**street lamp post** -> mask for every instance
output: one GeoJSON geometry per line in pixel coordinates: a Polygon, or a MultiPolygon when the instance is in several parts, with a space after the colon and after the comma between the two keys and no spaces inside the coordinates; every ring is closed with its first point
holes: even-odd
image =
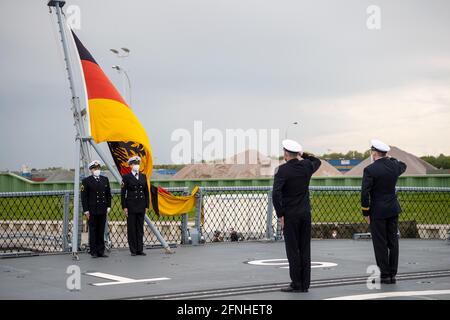
{"type": "Polygon", "coordinates": [[[285,129],[285,139],[287,139],[288,135],[288,131],[290,127],[294,125],[298,125],[298,122],[296,121],[292,123],[285,129]]]}
{"type": "MultiPolygon", "coordinates": [[[[118,65],[115,65],[111,67],[119,72],[117,73],[121,73],[125,76],[124,77],[122,81],[123,85],[123,91],[125,97],[128,90],[128,103],[130,105],[132,104],[131,85],[130,79],[126,70],[122,67],[118,65]],[[125,81],[126,81],[128,85],[128,89],[127,91],[126,88],[125,81]]],[[[127,47],[124,47],[120,48],[120,51],[116,49],[112,48],[109,50],[113,53],[119,58],[125,58],[129,56],[130,54],[130,49],[126,48],[127,47]]]]}
{"type": "Polygon", "coordinates": [[[123,86],[124,96],[127,91],[128,91],[128,102],[130,106],[132,105],[132,101],[131,86],[130,78],[129,78],[128,74],[124,68],[118,65],[115,65],[111,67],[116,70],[120,73],[121,73],[125,76],[124,79],[124,80],[126,79],[128,87],[128,90],[125,90],[125,81],[123,81],[123,86]]]}

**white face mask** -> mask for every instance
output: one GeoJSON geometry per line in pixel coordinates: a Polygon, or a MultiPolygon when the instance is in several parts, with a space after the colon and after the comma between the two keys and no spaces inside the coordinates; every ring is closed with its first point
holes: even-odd
{"type": "Polygon", "coordinates": [[[99,177],[101,172],[99,169],[95,169],[97,170],[93,170],[93,174],[95,177],[99,177]]]}
{"type": "Polygon", "coordinates": [[[140,166],[137,164],[136,164],[132,166],[132,170],[134,173],[138,173],[139,171],[140,166]]]}

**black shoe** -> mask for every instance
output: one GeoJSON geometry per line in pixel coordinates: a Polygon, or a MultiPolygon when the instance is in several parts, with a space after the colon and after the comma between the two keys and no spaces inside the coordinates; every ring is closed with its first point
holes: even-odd
{"type": "Polygon", "coordinates": [[[136,253],[131,253],[131,256],[136,256],[136,253]]]}
{"type": "Polygon", "coordinates": [[[142,256],[146,256],[146,253],[142,252],[140,252],[135,254],[142,256]]]}
{"type": "Polygon", "coordinates": [[[396,277],[394,276],[392,277],[391,278],[391,284],[396,284],[396,277]]]}
{"type": "Polygon", "coordinates": [[[390,284],[392,283],[391,278],[380,278],[380,283],[383,284],[390,284]]]}
{"type": "Polygon", "coordinates": [[[105,258],[107,258],[109,256],[105,254],[99,254],[98,257],[105,258]]]}
{"type": "Polygon", "coordinates": [[[91,254],[92,259],[93,258],[97,258],[99,256],[96,254],[91,254]]]}
{"type": "Polygon", "coordinates": [[[304,292],[303,289],[298,288],[294,288],[290,286],[284,288],[283,289],[282,287],[281,292],[304,292]]]}

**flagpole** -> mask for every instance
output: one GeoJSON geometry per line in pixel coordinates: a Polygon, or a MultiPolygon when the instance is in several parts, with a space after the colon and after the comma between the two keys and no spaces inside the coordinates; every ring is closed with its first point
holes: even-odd
{"type": "Polygon", "coordinates": [[[75,167],[74,190],[74,208],[73,215],[72,238],[72,255],[74,260],[79,260],[78,252],[79,242],[78,244],[79,224],[79,205],[80,201],[79,197],[79,180],[80,170],[80,153],[81,141],[79,137],[76,137],[75,142],[75,167]]]}
{"type": "Polygon", "coordinates": [[[76,152],[75,159],[74,196],[73,226],[72,235],[72,255],[74,259],[79,260],[78,253],[79,219],[80,211],[79,190],[80,168],[80,161],[82,164],[85,177],[89,175],[88,165],[90,158],[89,146],[83,139],[86,135],[79,98],[76,92],[74,82],[72,67],[70,62],[69,49],[67,42],[64,23],[63,24],[62,8],[65,4],[65,1],[57,0],[49,0],[47,6],[55,8],[61,41],[64,54],[64,59],[71,92],[72,112],[73,110],[74,124],[76,129],[75,148],[76,152]]]}
{"type": "MultiPolygon", "coordinates": [[[[69,85],[71,92],[72,109],[74,118],[76,131],[78,136],[82,138],[87,137],[86,132],[83,120],[83,116],[80,104],[79,97],[76,92],[74,81],[73,72],[70,59],[68,42],[66,37],[65,28],[62,15],[62,8],[66,1],[56,0],[50,0],[47,5],[55,8],[61,41],[63,49],[64,55],[65,64],[69,82],[69,85]]],[[[84,141],[80,139],[81,147],[81,159],[83,163],[83,167],[85,176],[89,176],[89,171],[88,166],[90,159],[89,145],[84,141]]]]}

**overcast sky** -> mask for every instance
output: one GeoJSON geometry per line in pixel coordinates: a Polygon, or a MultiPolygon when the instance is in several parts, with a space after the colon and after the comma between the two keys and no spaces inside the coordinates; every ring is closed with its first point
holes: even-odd
{"type": "MultiPolygon", "coordinates": [[[[301,125],[289,128],[289,136],[303,144],[305,149],[318,153],[330,151],[365,150],[371,138],[375,137],[417,155],[450,153],[450,1],[446,0],[384,0],[370,1],[358,0],[326,1],[274,0],[85,0],[68,2],[81,8],[81,29],[76,33],[113,82],[122,90],[122,78],[110,67],[115,64],[123,65],[129,70],[133,91],[133,108],[147,131],[156,163],[169,163],[171,150],[175,144],[170,138],[172,132],[179,127],[193,131],[194,120],[202,120],[204,128],[233,129],[280,129],[282,137],[289,122],[298,121],[301,125]],[[373,4],[381,7],[381,30],[369,30],[366,25],[368,6],[373,4]],[[131,56],[120,61],[108,49],[122,46],[131,48],[131,56]]],[[[33,168],[53,166],[74,167],[74,129],[70,106],[70,95],[62,61],[63,56],[57,37],[55,20],[49,15],[45,0],[0,1],[0,131],[1,135],[0,170],[18,170],[23,163],[33,168]]]]}

